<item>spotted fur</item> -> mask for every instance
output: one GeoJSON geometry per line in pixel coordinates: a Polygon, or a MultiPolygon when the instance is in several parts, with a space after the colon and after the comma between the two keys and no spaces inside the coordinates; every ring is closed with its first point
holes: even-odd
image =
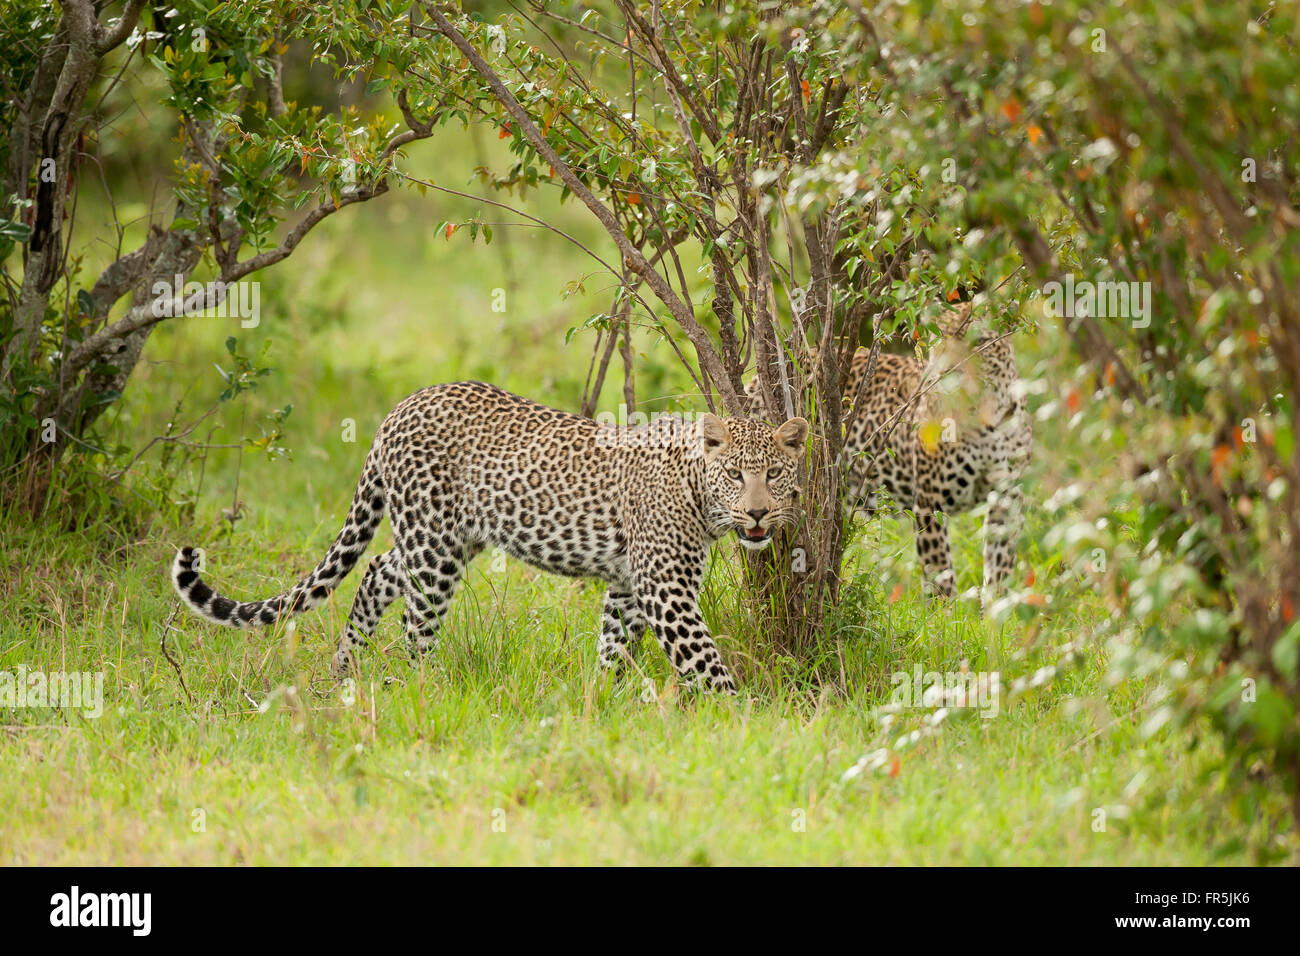
{"type": "Polygon", "coordinates": [[[629,430],[551,409],[480,382],[462,382],[423,389],[398,404],[379,427],[341,531],[313,571],[287,591],[264,601],[240,602],[217,594],[200,578],[196,550],[181,548],[173,564],[173,586],[187,606],[211,621],[233,627],[268,625],[321,604],[356,564],[387,512],[394,531],[395,547],[371,560],[357,593],[332,667],[340,675],[353,670],[356,654],[397,596],[405,598],[404,627],[414,655],[434,648],[439,626],[469,560],[492,545],[541,569],[558,574],[600,578],[608,581],[598,653],[603,667],[621,671],[646,629],[652,630],[683,680],[732,694],[737,688],[702,619],[698,597],[710,544],[733,530],[746,548],[766,547],[776,526],[794,521],[798,472],[809,428],[803,419],[792,419],[777,429],[757,422],[704,415],[693,425],[674,417],[629,430]]]}
{"type": "MultiPolygon", "coordinates": [[[[879,353],[873,377],[858,396],[869,364],[869,350],[861,347],[854,355],[844,393],[846,412],[856,399],[861,406],[844,443],[848,469],[847,491],[851,507],[875,513],[877,491],[886,490],[896,505],[914,513],[917,547],[927,583],[938,593],[949,597],[956,589],[946,517],[988,502],[984,526],[983,597],[987,602],[1014,567],[1024,499],[1020,481],[1032,449],[1032,426],[1009,338],[972,325],[969,305],[944,315],[939,324],[945,334],[926,362],[913,355],[879,353]]],[[[747,390],[752,412],[760,397],[755,382],[747,390]]]]}

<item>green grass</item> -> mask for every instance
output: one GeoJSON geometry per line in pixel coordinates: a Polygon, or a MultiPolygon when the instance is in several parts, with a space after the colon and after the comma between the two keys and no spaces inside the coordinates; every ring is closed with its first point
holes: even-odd
{"type": "MultiPolygon", "coordinates": [[[[1014,703],[990,720],[965,715],[901,754],[896,777],[870,771],[845,780],[845,772],[879,740],[871,709],[889,698],[884,672],[1004,656],[1016,634],[990,635],[978,621],[942,610],[928,618],[903,601],[840,637],[847,694],[765,677],[761,660],[745,666],[747,696],[735,701],[673,693],[662,653],[647,645],[639,662],[661,693],[647,701],[636,678],[616,687],[598,677],[593,642],[600,588],[536,575],[514,564],[501,574],[477,567],[450,616],[441,654],[419,668],[405,663],[394,620],[385,621],[379,652],[366,655],[354,699],[326,678],[328,658],[351,588],[293,632],[229,633],[180,617],[165,631],[173,603],[163,584],[169,546],[150,539],[115,557],[90,555],[79,540],[42,533],[11,542],[5,556],[14,595],[1,666],[108,672],[102,718],[24,710],[4,731],[0,762],[4,863],[1076,863],[1196,864],[1216,861],[1209,834],[1231,824],[1195,783],[1212,754],[1190,753],[1174,734],[1143,742],[1135,720],[1119,718],[1098,699],[1081,703],[1058,691],[1014,703]],[[1092,811],[1130,805],[1134,814],[1094,833],[1092,811]],[[165,632],[190,698],[158,647],[165,632]],[[1137,779],[1150,805],[1125,795],[1137,779]]],[[[287,563],[274,544],[237,559],[223,551],[213,573],[233,590],[266,591],[309,552],[291,546],[287,563]]],[[[729,656],[744,658],[745,642],[732,635],[722,642],[729,656]]]]}
{"type": "MultiPolygon", "coordinates": [[[[1214,786],[1214,745],[1190,746],[1195,728],[1140,732],[1158,689],[1141,680],[1105,687],[1106,659],[1096,648],[1042,690],[1003,698],[995,719],[957,712],[912,744],[899,738],[925,724],[925,712],[909,712],[885,728],[876,709],[889,702],[895,671],[1001,670],[1005,686],[1044,662],[1024,649],[1033,638],[1050,648],[1076,639],[1111,612],[1087,589],[1054,592],[1055,604],[986,622],[968,602],[937,604],[922,600],[909,526],[889,518],[863,526],[845,564],[846,600],[812,656],[815,666],[777,655],[746,627],[730,545],[718,547],[703,603],[725,654],[743,679],[738,701],[676,692],[665,656],[648,640],[633,677],[613,686],[599,675],[594,644],[603,585],[550,578],[513,561],[478,560],[449,615],[440,652],[417,667],[406,661],[396,610],[384,620],[353,692],[327,679],[328,663],[359,574],[292,630],[230,632],[178,613],[166,575],[176,545],[204,545],[211,580],[227,594],[257,598],[279,591],[313,564],[339,526],[374,427],[393,402],[420,385],[463,377],[483,378],[564,408],[578,404],[590,338],[565,346],[565,330],[607,306],[599,276],[588,279],[588,295],[562,299],[564,284],[590,268],[571,248],[531,229],[511,235],[507,251],[434,235],[435,224],[475,209],[402,194],[338,216],[264,280],[261,327],[247,332],[219,319],[192,319],[160,328],[106,437],[135,449],[162,430],[180,399],[185,422],[214,403],[228,334],[251,353],[269,338],[276,372],[252,394],[218,409],[208,441],[235,442],[268,410],[293,402],[286,438],[293,461],[216,450],[181,471],[175,492],[196,492],[191,522],[164,508],[145,525],[110,514],[88,529],[7,517],[0,546],[0,668],[106,672],[104,715],[33,709],[0,711],[0,863],[568,863],[1158,864],[1253,863],[1250,845],[1277,826],[1277,807],[1246,831],[1214,786]],[[878,748],[890,752],[884,770],[845,773],[878,748]],[[511,287],[506,313],[491,312],[492,289],[511,287]],[[220,512],[239,498],[243,516],[230,531],[220,512]],[[343,441],[343,419],[356,421],[356,442],[343,441]]],[[[1043,420],[1027,498],[1034,503],[1098,466],[1060,418],[1043,420]]],[[[686,391],[668,350],[640,336],[640,396],[654,399],[686,391]]],[[[118,491],[131,516],[143,514],[160,474],[155,447],[118,491]]],[[[953,531],[962,588],[979,579],[978,519],[962,515],[953,531]]],[[[469,174],[466,144],[418,155],[434,178],[460,188],[469,174]]],[[[1061,379],[1058,342],[1028,340],[1020,350],[1023,371],[1048,382],[1061,379]]],[[[1031,507],[1025,537],[1025,565],[1047,572],[1037,545],[1047,521],[1031,507]]],[[[563,227],[599,244],[579,210],[555,212],[563,227]]],[[[616,406],[620,382],[609,383],[603,408],[616,406]]]]}

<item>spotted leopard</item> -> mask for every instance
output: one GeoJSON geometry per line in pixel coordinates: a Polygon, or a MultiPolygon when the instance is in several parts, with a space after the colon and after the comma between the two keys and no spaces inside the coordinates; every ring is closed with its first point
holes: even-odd
{"type": "MultiPolygon", "coordinates": [[[[913,355],[879,353],[872,380],[863,386],[871,351],[859,347],[853,358],[843,396],[846,412],[856,400],[861,405],[845,437],[849,506],[874,514],[877,491],[884,489],[898,507],[913,512],[918,552],[928,586],[946,597],[956,592],[947,517],[985,503],[982,598],[987,602],[1013,569],[1022,519],[1023,495],[1021,479],[1032,449],[1032,426],[1010,339],[974,323],[969,304],[945,314],[938,322],[944,334],[926,362],[913,355]]],[[[760,401],[755,381],[746,389],[752,412],[760,401]]]]}
{"type": "Polygon", "coordinates": [[[398,595],[405,599],[404,626],[413,654],[434,648],[440,623],[469,560],[490,545],[549,572],[608,581],[598,656],[604,668],[618,671],[630,660],[646,628],[652,630],[683,681],[730,694],[737,690],[700,613],[699,592],[711,543],[732,531],[752,550],[767,546],[776,527],[794,521],[800,466],[808,432],[808,422],[794,417],[776,429],[757,422],[703,415],[694,424],[668,417],[628,430],[540,405],[481,382],[463,382],[429,387],[400,402],[379,426],[342,529],[314,570],[284,593],[262,601],[241,602],[217,594],[199,575],[199,551],[183,547],[173,560],[173,585],[185,604],[208,620],[231,627],[265,626],[320,605],[355,566],[387,512],[396,546],[371,561],[362,579],[332,663],[337,675],[354,671],[357,653],[398,595]]]}

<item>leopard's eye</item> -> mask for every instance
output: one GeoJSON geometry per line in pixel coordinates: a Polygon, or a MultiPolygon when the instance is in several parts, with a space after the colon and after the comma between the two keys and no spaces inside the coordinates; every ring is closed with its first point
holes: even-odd
{"type": "Polygon", "coordinates": [[[780,477],[783,472],[782,467],[778,466],[770,469],[767,473],[767,477],[770,481],[780,477]]]}
{"type": "Polygon", "coordinates": [[[727,473],[729,477],[736,481],[742,481],[742,475],[740,471],[732,468],[728,468],[727,473]]]}

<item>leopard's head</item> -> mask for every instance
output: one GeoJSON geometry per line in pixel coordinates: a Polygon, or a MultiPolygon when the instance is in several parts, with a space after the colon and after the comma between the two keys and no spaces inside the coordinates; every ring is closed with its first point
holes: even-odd
{"type": "Polygon", "coordinates": [[[912,389],[921,391],[917,411],[922,446],[933,455],[940,433],[949,432],[942,440],[955,441],[972,434],[984,433],[1004,427],[1021,408],[1023,391],[1009,337],[998,334],[980,324],[963,327],[961,336],[946,336],[936,344],[922,373],[912,389]]]}
{"type": "Polygon", "coordinates": [[[799,494],[798,473],[809,430],[808,422],[801,418],[794,418],[775,429],[761,422],[744,419],[722,419],[706,413],[698,421],[697,434],[704,460],[706,479],[706,514],[716,537],[734,529],[745,548],[757,550],[767,547],[777,526],[793,522],[799,494]]]}

